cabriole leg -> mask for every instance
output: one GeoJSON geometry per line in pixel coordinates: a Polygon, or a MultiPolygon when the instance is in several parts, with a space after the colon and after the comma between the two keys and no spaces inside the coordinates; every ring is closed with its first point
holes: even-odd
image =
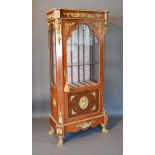
{"type": "Polygon", "coordinates": [[[105,124],[101,124],[103,134],[104,133],[108,133],[109,131],[110,130],[106,129],[106,125],[105,124]]]}
{"type": "Polygon", "coordinates": [[[63,146],[63,136],[58,136],[58,141],[57,146],[63,146]]]}

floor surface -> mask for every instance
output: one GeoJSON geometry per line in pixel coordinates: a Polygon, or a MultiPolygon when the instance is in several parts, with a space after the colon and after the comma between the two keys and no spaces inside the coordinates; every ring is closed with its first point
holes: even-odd
{"type": "Polygon", "coordinates": [[[123,147],[123,122],[121,117],[110,117],[109,122],[108,128],[110,129],[110,132],[106,134],[101,132],[101,127],[99,126],[95,128],[91,128],[85,131],[81,131],[76,133],[70,133],[65,136],[64,141],[64,146],[62,147],[57,147],[56,142],[57,144],[57,137],[48,135],[49,125],[48,118],[34,119],[32,121],[32,127],[33,125],[32,134],[32,154],[35,155],[122,155],[123,147]]]}

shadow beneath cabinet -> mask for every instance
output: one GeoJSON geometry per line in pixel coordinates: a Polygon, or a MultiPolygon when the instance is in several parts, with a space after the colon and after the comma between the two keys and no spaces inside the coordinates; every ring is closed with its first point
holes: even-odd
{"type": "MultiPolygon", "coordinates": [[[[94,128],[90,128],[86,130],[80,130],[79,132],[71,133],[67,133],[64,138],[64,142],[66,142],[70,141],[75,138],[78,137],[83,137],[91,134],[100,133],[101,131],[101,127],[99,124],[98,126],[94,128]]],[[[109,119],[107,126],[108,129],[111,130],[116,126],[117,126],[117,124],[124,118],[121,116],[110,116],[109,119]]]]}

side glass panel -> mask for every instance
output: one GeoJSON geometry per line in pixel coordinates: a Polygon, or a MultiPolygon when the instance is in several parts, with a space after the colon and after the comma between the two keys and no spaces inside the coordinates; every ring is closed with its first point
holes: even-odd
{"type": "Polygon", "coordinates": [[[67,49],[67,77],[68,83],[77,85],[78,87],[80,84],[85,85],[90,85],[98,82],[99,74],[99,43],[97,39],[94,35],[93,31],[86,25],[85,24],[81,24],[77,29],[73,31],[71,36],[72,37],[68,38],[66,47],[67,49]]]}
{"type": "Polygon", "coordinates": [[[55,48],[56,50],[55,36],[55,31],[53,27],[51,25],[50,34],[50,58],[51,72],[51,82],[54,86],[56,83],[56,52],[55,48]]]}

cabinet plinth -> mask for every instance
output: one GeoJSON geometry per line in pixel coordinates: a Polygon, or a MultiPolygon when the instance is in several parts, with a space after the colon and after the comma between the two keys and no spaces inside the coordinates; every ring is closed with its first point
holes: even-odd
{"type": "Polygon", "coordinates": [[[106,131],[105,127],[108,121],[108,116],[104,108],[104,49],[105,35],[107,30],[108,12],[107,10],[103,11],[71,9],[52,9],[47,12],[48,28],[48,40],[49,62],[50,84],[50,113],[49,120],[51,127],[50,135],[55,133],[58,137],[58,146],[62,146],[65,133],[70,132],[76,132],[80,130],[85,130],[91,127],[95,127],[98,125],[102,125],[102,131],[106,131]]]}

